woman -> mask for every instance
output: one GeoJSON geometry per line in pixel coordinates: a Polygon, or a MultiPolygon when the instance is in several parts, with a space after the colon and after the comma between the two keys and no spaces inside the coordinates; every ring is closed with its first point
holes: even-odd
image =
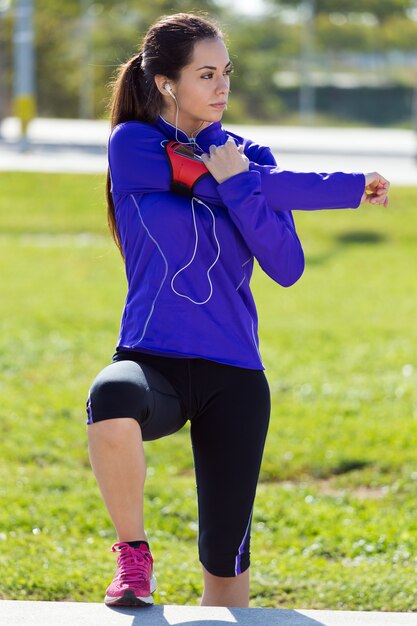
{"type": "Polygon", "coordinates": [[[143,521],[143,496],[146,468],[142,442],[172,434],[190,420],[199,507],[199,552],[204,578],[203,605],[249,606],[249,544],[253,505],[270,413],[270,396],[258,347],[256,310],[249,284],[255,259],[272,279],[286,288],[298,280],[304,269],[303,254],[290,209],[348,208],[367,201],[387,205],[388,182],[377,174],[302,174],[278,170],[270,150],[222,129],[220,121],[227,104],[232,66],[219,27],[209,20],[187,13],[161,18],[146,34],[140,53],[121,66],[114,88],[112,104],[112,132],[109,144],[108,206],[110,227],[125,260],[128,289],[116,354],[92,385],[88,402],[88,433],[91,464],[118,536],[116,576],[106,592],[105,602],[110,605],[150,606],[155,585],[152,557],[143,521]]]}

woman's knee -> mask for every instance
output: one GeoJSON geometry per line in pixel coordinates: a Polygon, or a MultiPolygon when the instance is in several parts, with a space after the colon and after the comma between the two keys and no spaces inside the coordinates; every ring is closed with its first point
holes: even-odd
{"type": "Polygon", "coordinates": [[[134,361],[117,361],[106,368],[99,374],[92,385],[87,403],[88,424],[111,419],[128,417],[136,420],[140,426],[143,440],[147,441],[161,438],[177,431],[184,425],[185,421],[180,403],[175,391],[167,380],[158,372],[152,368],[134,361]]]}
{"type": "Polygon", "coordinates": [[[117,418],[132,418],[140,424],[146,421],[149,411],[149,388],[144,377],[140,375],[138,363],[130,362],[119,362],[110,365],[100,372],[92,384],[87,402],[88,424],[109,420],[113,420],[117,418]]]}

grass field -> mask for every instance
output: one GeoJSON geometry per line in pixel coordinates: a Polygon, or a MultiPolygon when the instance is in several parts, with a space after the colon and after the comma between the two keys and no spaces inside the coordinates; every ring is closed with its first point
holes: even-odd
{"type": "MultiPolygon", "coordinates": [[[[390,209],[374,208],[295,215],[308,262],[302,281],[285,291],[257,270],[252,284],[260,313],[261,347],[273,396],[273,412],[254,516],[252,547],[252,606],[382,610],[417,610],[417,322],[417,217],[417,188],[393,189],[390,209]]],[[[0,206],[0,279],[2,283],[0,353],[0,598],[17,599],[100,601],[114,570],[114,559],[109,549],[115,538],[91,472],[86,449],[84,404],[89,386],[96,373],[109,362],[115,345],[125,292],[124,269],[106,230],[101,176],[2,174],[0,206]]],[[[197,515],[188,428],[173,436],[146,446],[149,469],[146,503],[147,528],[156,560],[157,602],[197,604],[202,585],[196,547],[197,515]]]]}

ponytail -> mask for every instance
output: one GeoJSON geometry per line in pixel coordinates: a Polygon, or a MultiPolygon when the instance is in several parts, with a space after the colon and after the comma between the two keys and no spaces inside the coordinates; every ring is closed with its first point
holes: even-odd
{"type": "MultiPolygon", "coordinates": [[[[162,17],[150,28],[143,41],[143,49],[121,66],[112,85],[112,95],[109,107],[112,128],[121,123],[134,120],[149,123],[155,122],[162,108],[163,98],[155,83],[154,77],[158,74],[174,81],[178,80],[182,68],[191,62],[195,43],[205,39],[223,38],[222,32],[216,24],[206,17],[185,13],[162,17]]],[[[114,205],[111,193],[111,183],[110,172],[108,169],[106,191],[109,229],[123,257],[122,246],[117,228],[114,205]]]]}
{"type": "MultiPolygon", "coordinates": [[[[121,123],[134,120],[146,122],[151,122],[156,119],[161,105],[161,97],[153,79],[149,81],[145,75],[144,68],[144,54],[142,50],[138,55],[131,58],[119,68],[116,78],[112,84],[113,92],[109,107],[110,111],[111,129],[121,123]]],[[[107,175],[106,191],[107,205],[107,219],[110,232],[122,256],[124,256],[116,222],[114,203],[111,192],[111,182],[110,171],[108,168],[107,175]]]]}
{"type": "Polygon", "coordinates": [[[153,79],[151,80],[145,75],[144,66],[144,53],[142,50],[139,54],[131,58],[120,67],[113,85],[113,93],[110,105],[111,125],[113,129],[118,124],[128,121],[134,120],[146,122],[153,122],[157,117],[162,103],[160,94],[153,79]]]}

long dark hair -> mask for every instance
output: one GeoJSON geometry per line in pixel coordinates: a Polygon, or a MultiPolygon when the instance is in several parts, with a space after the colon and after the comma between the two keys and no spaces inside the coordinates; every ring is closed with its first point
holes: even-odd
{"type": "MultiPolygon", "coordinates": [[[[111,128],[123,122],[134,120],[146,122],[152,122],[157,119],[162,109],[163,97],[156,86],[154,78],[158,73],[174,81],[178,80],[182,69],[191,62],[195,43],[205,39],[224,38],[219,26],[206,17],[188,13],[181,13],[161,18],[150,27],[143,40],[139,53],[133,56],[119,67],[116,77],[112,83],[112,94],[110,102],[111,128]]],[[[110,174],[108,170],[107,179],[107,190],[108,222],[111,233],[120,251],[123,255],[120,238],[117,228],[113,201],[110,190],[111,186],[110,174]]]]}

